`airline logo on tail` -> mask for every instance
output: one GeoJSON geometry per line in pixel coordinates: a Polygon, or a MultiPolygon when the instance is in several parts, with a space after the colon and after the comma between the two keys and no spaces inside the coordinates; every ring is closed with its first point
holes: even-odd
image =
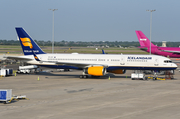
{"type": "Polygon", "coordinates": [[[139,39],[142,41],[146,41],[148,39],[139,39]]]}
{"type": "Polygon", "coordinates": [[[29,46],[31,50],[33,47],[33,46],[30,39],[28,38],[20,38],[20,39],[22,42],[23,46],[29,46]]]}

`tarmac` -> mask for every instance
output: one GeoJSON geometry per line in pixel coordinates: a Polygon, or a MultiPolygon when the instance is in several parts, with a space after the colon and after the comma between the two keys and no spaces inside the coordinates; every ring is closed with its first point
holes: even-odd
{"type": "Polygon", "coordinates": [[[73,119],[179,119],[180,117],[179,108],[180,110],[180,73],[176,70],[173,80],[167,80],[163,81],[157,80],[156,81],[150,80],[146,81],[142,80],[131,80],[130,75],[131,71],[127,71],[127,73],[122,75],[120,74],[116,75],[108,74],[105,76],[97,78],[80,79],[79,76],[83,72],[74,70],[69,72],[43,72],[36,74],[17,74],[17,76],[1,77],[0,80],[0,89],[12,89],[13,95],[25,95],[30,100],[25,100],[13,101],[9,104],[0,103],[0,118],[5,119],[73,119]]]}

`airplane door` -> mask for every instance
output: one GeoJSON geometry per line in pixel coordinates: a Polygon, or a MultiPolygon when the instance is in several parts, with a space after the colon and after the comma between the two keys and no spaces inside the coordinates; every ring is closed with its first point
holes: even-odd
{"type": "Polygon", "coordinates": [[[158,53],[158,49],[156,47],[155,52],[156,55],[158,53]]]}
{"type": "Polygon", "coordinates": [[[159,63],[158,59],[155,59],[155,61],[154,65],[157,66],[159,65],[159,63]]]}
{"type": "Polygon", "coordinates": [[[121,57],[120,62],[121,65],[125,65],[124,59],[125,58],[121,57]]]}
{"type": "Polygon", "coordinates": [[[162,51],[158,48],[155,48],[155,54],[157,54],[162,51]]]}

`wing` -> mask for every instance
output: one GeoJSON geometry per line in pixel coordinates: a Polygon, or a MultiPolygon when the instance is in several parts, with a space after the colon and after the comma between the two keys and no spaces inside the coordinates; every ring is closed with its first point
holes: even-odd
{"type": "Polygon", "coordinates": [[[89,63],[77,63],[73,62],[75,63],[71,62],[53,62],[56,63],[58,65],[64,65],[73,66],[81,68],[89,67],[94,66],[102,66],[106,68],[109,66],[107,65],[101,64],[97,64],[93,63],[95,64],[89,63]]]}
{"type": "Polygon", "coordinates": [[[142,46],[138,47],[138,48],[144,51],[147,51],[148,49],[148,48],[144,46],[142,46]]]}
{"type": "Polygon", "coordinates": [[[34,60],[32,58],[23,56],[4,56],[4,58],[10,59],[19,60],[27,61],[34,60]]]}
{"type": "Polygon", "coordinates": [[[167,50],[161,50],[161,51],[173,53],[178,54],[180,54],[180,51],[167,50]]]}
{"type": "Polygon", "coordinates": [[[36,54],[35,55],[35,51],[34,53],[32,50],[33,54],[35,60],[40,62],[40,63],[44,62],[51,63],[55,63],[57,65],[61,65],[74,66],[79,68],[83,68],[93,66],[102,66],[106,68],[109,66],[103,64],[99,64],[85,63],[69,62],[65,62],[53,61],[46,61],[40,60],[36,54]]]}
{"type": "Polygon", "coordinates": [[[44,62],[51,63],[55,63],[57,65],[61,65],[74,66],[79,68],[83,68],[93,66],[102,66],[106,68],[109,66],[102,64],[96,64],[88,63],[84,63],[70,62],[66,62],[52,61],[46,61],[40,60],[34,52],[33,51],[34,58],[35,60],[40,62],[40,63],[44,62]]]}

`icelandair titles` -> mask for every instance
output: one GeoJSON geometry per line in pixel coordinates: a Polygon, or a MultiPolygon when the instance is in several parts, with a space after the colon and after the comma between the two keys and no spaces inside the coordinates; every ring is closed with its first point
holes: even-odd
{"type": "Polygon", "coordinates": [[[150,60],[153,58],[151,57],[130,57],[132,56],[128,57],[129,60],[134,59],[135,60],[139,59],[150,60]]]}
{"type": "Polygon", "coordinates": [[[152,60],[152,57],[133,57],[129,56],[127,59],[128,62],[147,62],[148,60],[152,60]]]}

